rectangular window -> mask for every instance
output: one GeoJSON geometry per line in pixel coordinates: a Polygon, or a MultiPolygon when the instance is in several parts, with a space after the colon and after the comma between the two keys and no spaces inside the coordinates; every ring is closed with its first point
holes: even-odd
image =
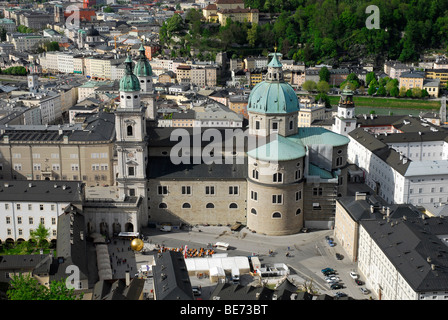
{"type": "Polygon", "coordinates": [[[259,200],[258,199],[258,193],[254,191],[251,191],[251,199],[255,201],[259,200]]]}
{"type": "Polygon", "coordinates": [[[206,186],[205,189],[205,193],[208,195],[213,195],[215,194],[215,190],[214,186],[206,186]]]}
{"type": "Polygon", "coordinates": [[[45,223],[45,218],[41,217],[40,219],[40,223],[44,225],[45,223]]]}
{"type": "Polygon", "coordinates": [[[135,174],[135,168],[133,167],[128,167],[128,175],[130,176],[134,176],[135,174]]]}
{"type": "Polygon", "coordinates": [[[229,194],[232,195],[238,195],[239,191],[238,190],[238,186],[229,186],[229,194]]]}
{"type": "Polygon", "coordinates": [[[33,222],[33,217],[29,217],[29,224],[32,225],[34,221],[33,222]]]}
{"type": "Polygon", "coordinates": [[[318,187],[320,188],[313,188],[313,195],[316,196],[322,196],[322,188],[318,187]]]}
{"type": "Polygon", "coordinates": [[[283,200],[282,202],[283,198],[282,200],[282,195],[273,195],[272,198],[272,203],[275,204],[282,204],[283,200]]]}
{"type": "Polygon", "coordinates": [[[57,224],[56,223],[56,218],[54,217],[51,218],[52,224],[53,225],[57,224]]]}
{"type": "Polygon", "coordinates": [[[191,193],[191,186],[182,186],[182,194],[186,195],[190,195],[191,193]]]}
{"type": "Polygon", "coordinates": [[[297,191],[295,194],[295,199],[296,201],[300,201],[302,197],[302,191],[297,191]]]}
{"type": "Polygon", "coordinates": [[[160,195],[164,195],[168,194],[167,186],[158,186],[158,194],[160,195]]]}

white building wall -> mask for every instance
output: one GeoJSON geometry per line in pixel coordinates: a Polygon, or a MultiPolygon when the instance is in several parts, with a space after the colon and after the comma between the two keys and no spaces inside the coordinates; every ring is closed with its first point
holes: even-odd
{"type": "Polygon", "coordinates": [[[36,230],[41,222],[43,222],[45,228],[50,230],[49,240],[56,239],[57,233],[57,219],[59,215],[63,213],[64,208],[70,203],[66,202],[58,202],[56,198],[55,201],[48,202],[13,201],[0,201],[0,208],[1,215],[0,220],[0,238],[3,242],[9,238],[15,240],[20,239],[29,240],[30,236],[30,231],[36,230]]]}

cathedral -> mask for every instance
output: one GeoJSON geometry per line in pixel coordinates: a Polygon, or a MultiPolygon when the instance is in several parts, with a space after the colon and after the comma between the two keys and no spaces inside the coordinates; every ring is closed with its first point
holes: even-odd
{"type": "Polygon", "coordinates": [[[151,66],[142,49],[135,63],[128,57],[126,61],[126,73],[120,82],[120,103],[115,112],[116,152],[117,159],[115,176],[120,195],[113,203],[87,203],[84,209],[88,231],[109,234],[125,231],[137,232],[141,227],[156,226],[167,223],[175,226],[205,224],[220,225],[230,225],[238,221],[254,232],[269,235],[285,235],[298,233],[305,227],[324,229],[333,228],[336,198],[346,195],[347,185],[347,149],[349,140],[346,136],[318,127],[298,127],[299,100],[293,89],[283,78],[281,54],[272,52],[265,80],[255,86],[250,93],[247,107],[249,126],[237,133],[243,135],[243,144],[234,142],[238,139],[237,134],[229,135],[229,130],[205,128],[182,128],[183,139],[179,143],[178,128],[163,128],[155,126],[156,113],[154,101],[151,66]],[[179,150],[189,161],[178,162],[179,150]],[[204,154],[215,160],[210,162],[204,154]]]}

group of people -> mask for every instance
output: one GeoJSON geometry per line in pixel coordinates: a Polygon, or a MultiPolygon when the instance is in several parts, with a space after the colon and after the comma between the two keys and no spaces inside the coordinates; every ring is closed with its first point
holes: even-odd
{"type": "Polygon", "coordinates": [[[200,249],[183,247],[177,248],[169,248],[164,246],[160,246],[162,247],[159,247],[158,252],[160,253],[168,251],[182,252],[186,258],[199,257],[207,257],[211,256],[215,253],[215,249],[198,248],[200,249]]]}

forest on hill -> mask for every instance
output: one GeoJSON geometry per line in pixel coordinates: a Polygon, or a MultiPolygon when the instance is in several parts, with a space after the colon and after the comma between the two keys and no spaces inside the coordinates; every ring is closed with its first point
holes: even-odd
{"type": "Polygon", "coordinates": [[[422,54],[431,50],[446,54],[448,47],[448,0],[375,0],[371,1],[361,0],[244,0],[245,7],[258,8],[261,14],[276,17],[269,23],[252,24],[229,21],[223,26],[204,22],[200,11],[192,9],[188,11],[184,20],[177,15],[167,20],[162,27],[160,35],[163,44],[168,44],[173,35],[177,35],[176,50],[171,51],[173,56],[190,55],[192,48],[199,48],[200,54],[209,54],[209,59],[217,52],[224,50],[236,56],[244,56],[250,54],[265,54],[276,46],[286,58],[304,62],[308,65],[324,62],[334,65],[354,59],[365,58],[375,61],[392,59],[404,62],[418,61],[422,54]],[[367,29],[366,20],[372,15],[365,10],[370,5],[378,6],[379,28],[367,29]]]}
{"type": "Polygon", "coordinates": [[[308,62],[316,62],[320,60],[336,59],[342,56],[364,56],[381,57],[406,62],[418,60],[421,54],[428,50],[437,50],[446,53],[448,44],[448,0],[376,0],[370,1],[358,0],[245,0],[245,7],[258,8],[261,12],[280,13],[274,24],[261,27],[267,29],[278,42],[280,49],[287,57],[308,62]],[[370,4],[378,7],[380,29],[368,29],[365,24],[371,13],[366,13],[366,9],[370,4]]]}

